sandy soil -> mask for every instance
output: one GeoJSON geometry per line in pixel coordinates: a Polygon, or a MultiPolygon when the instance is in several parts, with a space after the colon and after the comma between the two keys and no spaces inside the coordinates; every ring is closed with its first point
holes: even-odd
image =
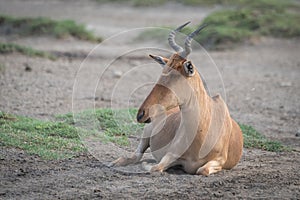
{"type": "MultiPolygon", "coordinates": [[[[295,136],[300,130],[300,56],[300,39],[289,40],[266,38],[256,39],[252,44],[246,43],[234,49],[218,52],[208,52],[217,65],[218,71],[204,51],[196,48],[191,58],[204,76],[212,93],[220,93],[226,99],[232,115],[239,122],[252,125],[267,137],[278,140],[295,149],[295,151],[282,153],[274,153],[245,148],[242,160],[235,169],[207,177],[191,176],[175,170],[162,174],[145,174],[121,173],[106,167],[104,162],[97,160],[90,155],[82,155],[72,159],[56,161],[44,161],[34,156],[30,156],[20,150],[1,147],[0,154],[0,197],[4,199],[52,199],[127,198],[145,197],[150,199],[183,198],[197,199],[202,198],[268,198],[300,199],[300,175],[299,170],[300,152],[300,137],[295,136]]],[[[169,48],[163,43],[152,41],[133,41],[139,31],[132,31],[105,41],[84,61],[84,59],[96,44],[71,39],[59,40],[47,37],[16,38],[2,35],[0,41],[11,41],[43,50],[55,52],[61,55],[57,61],[51,61],[46,59],[26,57],[18,54],[0,56],[0,110],[43,119],[53,119],[54,114],[72,112],[72,94],[73,96],[73,111],[95,107],[116,107],[133,106],[138,107],[148,93],[159,74],[159,67],[147,59],[148,52],[169,55],[165,50],[149,49],[145,47],[169,48]],[[144,46],[142,50],[130,52],[120,58],[115,57],[144,46]],[[109,67],[105,69],[109,62],[109,67]]],[[[168,4],[158,8],[137,8],[115,4],[100,5],[92,1],[71,1],[52,1],[18,0],[0,2],[0,13],[16,16],[46,16],[55,19],[72,19],[86,24],[97,33],[106,37],[132,28],[157,25],[174,26],[191,19],[196,25],[206,14],[217,8],[200,8],[186,7],[175,4],[168,4]],[[174,9],[181,11],[175,14],[174,9]]],[[[102,161],[109,161],[115,158],[115,154],[110,154],[108,149],[102,161]]],[[[134,166],[128,168],[134,170],[134,166]]]]}

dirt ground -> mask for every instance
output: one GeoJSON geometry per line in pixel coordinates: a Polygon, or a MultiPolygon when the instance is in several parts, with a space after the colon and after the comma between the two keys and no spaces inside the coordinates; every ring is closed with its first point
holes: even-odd
{"type": "MultiPolygon", "coordinates": [[[[187,175],[176,170],[161,174],[136,174],[132,165],[130,173],[122,173],[108,167],[104,164],[116,158],[115,154],[111,154],[109,147],[100,161],[89,154],[81,155],[75,158],[56,161],[46,161],[17,149],[0,147],[0,199],[85,199],[114,198],[181,199],[240,198],[295,199],[300,198],[300,87],[300,39],[291,39],[258,38],[236,48],[223,51],[208,52],[214,64],[201,49],[195,49],[191,58],[204,76],[212,93],[220,93],[225,98],[233,117],[239,122],[251,125],[269,138],[278,140],[294,149],[292,152],[275,153],[252,149],[245,149],[240,163],[232,170],[226,171],[207,177],[187,175]],[[213,66],[217,64],[218,70],[213,66]]],[[[19,38],[0,35],[0,41],[9,41],[43,50],[54,52],[61,55],[56,61],[40,58],[32,58],[17,54],[9,55],[0,55],[0,110],[16,114],[51,120],[55,114],[64,113],[96,107],[138,107],[145,97],[159,74],[159,68],[148,60],[147,54],[151,52],[170,55],[163,50],[145,48],[138,51],[134,50],[145,47],[156,47],[170,50],[168,46],[151,40],[143,41],[134,40],[139,31],[131,31],[106,40],[91,53],[88,59],[84,59],[96,44],[72,39],[56,39],[49,37],[35,37],[19,38]],[[115,58],[125,53],[130,52],[119,58],[115,58]],[[111,63],[107,69],[104,68],[111,63]]],[[[92,30],[106,38],[122,31],[145,26],[175,26],[190,20],[195,24],[199,23],[204,16],[219,7],[202,8],[188,7],[176,4],[168,4],[160,7],[138,8],[115,4],[100,5],[93,1],[71,1],[14,0],[8,1],[0,0],[0,13],[15,16],[46,16],[55,19],[72,19],[86,24],[92,30]],[[174,10],[181,11],[174,14],[174,10]]],[[[129,149],[135,149],[133,144],[129,149]]]]}

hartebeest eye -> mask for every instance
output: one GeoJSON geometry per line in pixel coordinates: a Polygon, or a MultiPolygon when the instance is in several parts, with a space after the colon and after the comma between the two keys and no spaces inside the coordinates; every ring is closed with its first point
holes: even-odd
{"type": "Polygon", "coordinates": [[[192,76],[195,74],[195,70],[193,64],[192,65],[191,61],[187,61],[183,63],[184,70],[187,76],[191,77],[192,76]]]}

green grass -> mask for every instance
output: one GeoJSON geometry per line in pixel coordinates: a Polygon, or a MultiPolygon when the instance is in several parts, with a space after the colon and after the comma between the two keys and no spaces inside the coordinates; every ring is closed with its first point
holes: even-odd
{"type": "MultiPolygon", "coordinates": [[[[205,23],[209,25],[199,35],[193,38],[209,49],[221,49],[233,47],[236,45],[253,37],[267,36],[284,38],[299,37],[300,35],[300,4],[293,1],[267,0],[258,0],[254,1],[248,0],[230,0],[221,2],[224,4],[232,6],[212,13],[205,18],[201,24],[205,23]]],[[[138,37],[141,39],[158,39],[167,38],[166,32],[149,30],[143,33],[138,37]]],[[[188,34],[198,27],[187,27],[181,32],[188,34]]],[[[195,2],[200,4],[206,1],[193,1],[191,0],[190,3],[195,2]]],[[[217,3],[222,1],[215,0],[216,4],[217,3]]],[[[175,27],[170,28],[174,29],[175,27]]]]}
{"type": "Polygon", "coordinates": [[[246,8],[235,10],[224,10],[212,13],[207,17],[205,18],[203,23],[206,23],[210,25],[206,32],[207,33],[200,34],[198,37],[194,38],[203,44],[209,43],[214,46],[231,43],[235,43],[240,42],[255,36],[267,36],[287,38],[300,36],[300,14],[287,12],[286,10],[281,7],[276,10],[276,8],[263,8],[246,7],[246,8]]]}
{"type": "MultiPolygon", "coordinates": [[[[87,151],[82,142],[87,137],[92,136],[103,142],[112,142],[124,147],[130,143],[128,137],[133,136],[138,138],[143,129],[143,124],[134,123],[136,109],[131,109],[127,110],[123,109],[119,110],[103,109],[94,111],[85,111],[75,116],[75,121],[71,113],[57,116],[55,121],[44,121],[0,112],[0,136],[1,138],[0,145],[22,149],[28,153],[37,155],[45,159],[59,159],[74,156],[87,151]],[[96,122],[93,128],[83,128],[86,124],[91,122],[95,119],[96,122]],[[99,135],[101,129],[104,135],[99,135]]],[[[243,132],[244,140],[244,147],[249,148],[256,148],[276,152],[284,151],[288,149],[279,142],[270,140],[265,137],[256,131],[253,127],[245,125],[240,125],[243,132]]]]}
{"type": "MultiPolygon", "coordinates": [[[[246,6],[250,5],[255,6],[269,6],[274,7],[275,4],[277,8],[278,7],[284,7],[282,6],[289,7],[290,7],[291,3],[292,5],[296,4],[295,1],[291,0],[174,0],[171,2],[176,2],[184,5],[191,6],[210,6],[218,4],[218,5],[229,6],[246,6]]],[[[136,6],[161,6],[171,1],[165,0],[109,0],[96,0],[97,2],[102,3],[106,3],[110,2],[115,3],[122,3],[131,5],[136,6]]]]}
{"type": "Polygon", "coordinates": [[[1,145],[6,146],[19,148],[24,150],[30,154],[34,154],[38,155],[43,158],[48,159],[57,159],[62,158],[71,157],[81,152],[85,152],[86,151],[84,147],[79,139],[76,128],[72,126],[65,123],[59,122],[44,121],[33,119],[27,117],[15,116],[0,112],[0,127],[1,145]]]}
{"type": "Polygon", "coordinates": [[[240,127],[243,133],[244,141],[244,147],[249,148],[255,148],[264,150],[268,151],[277,152],[285,151],[289,149],[289,148],[283,145],[282,144],[282,143],[278,141],[274,141],[266,138],[265,136],[261,134],[252,127],[247,125],[240,124],[240,127]]]}
{"type": "Polygon", "coordinates": [[[102,110],[90,111],[85,111],[76,115],[74,118],[72,113],[61,115],[56,116],[57,120],[58,120],[71,125],[75,125],[79,127],[84,128],[89,127],[86,129],[97,129],[102,131],[101,139],[105,142],[113,142],[119,145],[129,145],[128,137],[142,132],[143,126],[144,125],[140,124],[134,123],[135,119],[136,109],[131,109],[127,110],[123,109],[114,110],[110,109],[100,109],[102,110]],[[93,123],[92,127],[89,126],[93,123]]]}
{"type": "Polygon", "coordinates": [[[168,1],[166,0],[96,0],[97,2],[102,3],[119,3],[135,6],[158,6],[162,4],[164,4],[168,1]]]}
{"type": "Polygon", "coordinates": [[[57,59],[56,58],[56,56],[52,54],[43,51],[32,49],[34,48],[18,45],[19,44],[9,43],[1,43],[0,41],[0,54],[4,54],[15,53],[15,52],[20,53],[27,56],[34,57],[40,57],[47,58],[53,60],[57,59]]]}
{"type": "Polygon", "coordinates": [[[33,18],[16,18],[4,15],[0,15],[0,29],[2,33],[23,36],[50,35],[59,38],[65,38],[71,36],[78,39],[96,42],[100,42],[103,40],[99,37],[95,36],[92,32],[87,30],[84,25],[77,23],[71,20],[66,20],[58,21],[43,17],[33,18]]]}
{"type": "Polygon", "coordinates": [[[4,72],[6,70],[6,66],[2,63],[0,63],[0,73],[4,72]]]}
{"type": "Polygon", "coordinates": [[[248,6],[255,7],[260,7],[276,9],[280,8],[289,8],[298,4],[293,0],[245,0],[176,0],[179,2],[186,5],[196,6],[215,5],[217,4],[225,6],[229,6],[250,7],[248,6]]]}

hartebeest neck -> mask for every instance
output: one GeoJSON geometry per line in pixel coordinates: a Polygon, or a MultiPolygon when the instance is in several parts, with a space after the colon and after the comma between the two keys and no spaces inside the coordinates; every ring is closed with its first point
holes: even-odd
{"type": "Polygon", "coordinates": [[[206,127],[209,123],[211,119],[211,110],[212,98],[208,95],[200,76],[197,72],[191,79],[189,83],[192,89],[192,94],[190,97],[189,101],[187,102],[183,105],[181,107],[183,118],[188,116],[188,115],[196,117],[193,120],[198,122],[198,131],[201,131],[206,132],[207,127],[206,127]],[[197,115],[193,114],[193,112],[197,112],[197,115]]]}
{"type": "Polygon", "coordinates": [[[188,82],[190,86],[188,90],[186,87],[184,93],[186,96],[183,103],[180,106],[181,122],[179,127],[175,135],[174,141],[180,141],[180,145],[176,145],[176,149],[172,149],[172,151],[175,155],[180,156],[189,150],[192,144],[195,140],[202,144],[205,139],[208,128],[208,124],[210,124],[211,120],[211,99],[207,94],[205,90],[202,82],[198,73],[190,79],[189,78],[188,82]]]}
{"type": "MultiPolygon", "coordinates": [[[[212,98],[208,94],[205,88],[203,80],[201,78],[200,74],[196,72],[194,76],[185,79],[182,75],[178,80],[182,81],[183,91],[178,91],[177,89],[177,93],[184,101],[181,106],[181,110],[184,118],[191,118],[188,116],[194,116],[193,121],[197,121],[199,125],[199,129],[203,129],[207,123],[211,120],[211,110],[212,98]],[[198,115],[194,115],[196,111],[198,115]]],[[[167,64],[173,69],[183,74],[184,73],[182,65],[186,60],[186,58],[182,58],[178,53],[172,55],[167,64]]],[[[173,90],[176,91],[177,88],[173,90]]]]}

